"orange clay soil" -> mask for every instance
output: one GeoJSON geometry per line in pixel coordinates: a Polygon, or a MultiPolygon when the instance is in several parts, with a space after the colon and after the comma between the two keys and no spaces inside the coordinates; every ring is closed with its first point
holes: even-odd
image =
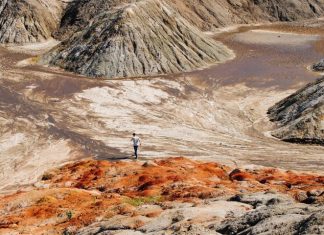
{"type": "MultiPolygon", "coordinates": [[[[192,202],[197,203],[209,198],[227,198],[236,194],[253,192],[276,191],[289,195],[299,201],[299,194],[306,194],[314,190],[324,190],[324,176],[280,170],[271,168],[261,168],[254,170],[232,169],[226,166],[215,163],[205,163],[182,158],[171,158],[164,160],[157,160],[150,162],[115,162],[88,160],[72,163],[46,173],[41,181],[35,184],[36,188],[30,191],[17,193],[1,197],[0,208],[0,234],[5,234],[5,232],[14,229],[27,234],[31,231],[35,234],[51,230],[53,234],[62,232],[66,228],[72,226],[77,228],[85,226],[99,219],[109,218],[115,215],[120,214],[132,216],[136,215],[134,208],[143,203],[162,203],[166,201],[192,202]]],[[[323,202],[323,193],[319,198],[319,202],[323,202]]]]}

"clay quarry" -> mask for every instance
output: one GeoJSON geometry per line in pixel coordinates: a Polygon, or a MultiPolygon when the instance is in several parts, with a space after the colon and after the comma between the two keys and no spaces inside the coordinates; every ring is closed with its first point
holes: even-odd
{"type": "Polygon", "coordinates": [[[229,0],[79,0],[0,0],[0,235],[75,235],[145,235],[276,234],[324,234],[324,12],[324,0],[279,0],[273,1],[229,0]],[[138,160],[134,159],[131,138],[135,131],[141,139],[138,160]]]}

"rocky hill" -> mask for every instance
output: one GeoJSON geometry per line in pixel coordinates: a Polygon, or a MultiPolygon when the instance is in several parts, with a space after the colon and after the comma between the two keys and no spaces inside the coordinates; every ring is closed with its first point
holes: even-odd
{"type": "MultiPolygon", "coordinates": [[[[266,17],[269,17],[269,21],[294,21],[311,18],[318,16],[323,14],[324,10],[324,0],[314,0],[316,1],[310,0],[277,0],[273,1],[261,0],[256,0],[258,1],[253,1],[256,6],[262,10],[262,12],[266,13],[266,17]]],[[[250,0],[246,2],[251,2],[250,0]]]]}
{"type": "Polygon", "coordinates": [[[63,41],[60,47],[56,48],[43,58],[43,62],[64,68],[71,71],[89,76],[100,76],[113,78],[118,77],[127,77],[173,73],[188,71],[214,63],[225,61],[233,56],[230,50],[209,38],[196,28],[203,30],[210,30],[223,26],[240,23],[248,23],[262,21],[290,21],[318,16],[324,12],[324,5],[319,2],[307,4],[303,1],[298,1],[293,4],[289,4],[285,1],[279,1],[278,3],[242,1],[238,2],[228,1],[220,1],[216,2],[207,0],[198,5],[191,1],[157,1],[153,0],[131,1],[74,1],[68,8],[63,17],[60,30],[56,33],[56,37],[63,41]]]}
{"type": "MultiPolygon", "coordinates": [[[[119,0],[105,1],[101,0],[97,1],[89,0],[38,0],[28,1],[18,0],[3,0],[0,4],[0,43],[21,43],[41,41],[48,38],[53,34],[58,38],[62,39],[62,36],[68,34],[70,35],[77,31],[85,29],[88,25],[98,13],[117,6],[138,2],[140,0],[119,0]],[[66,13],[62,17],[62,10],[66,13]],[[60,22],[60,28],[56,27],[60,22]]],[[[224,26],[241,23],[248,23],[264,21],[292,21],[316,17],[322,15],[324,11],[324,4],[323,0],[310,0],[304,1],[300,0],[290,1],[279,0],[275,1],[227,0],[204,0],[197,4],[192,0],[179,1],[175,0],[164,0],[165,4],[172,8],[188,21],[202,30],[207,31],[224,26]]]]}
{"type": "Polygon", "coordinates": [[[63,42],[60,46],[47,55],[45,61],[51,64],[56,65],[71,71],[91,76],[122,77],[129,77],[143,75],[150,75],[170,73],[174,73],[182,71],[189,71],[195,68],[207,66],[212,63],[221,62],[229,59],[234,56],[230,50],[220,43],[206,36],[180,16],[165,4],[155,0],[145,0],[119,7],[109,11],[104,11],[93,18],[89,27],[80,32],[75,33],[72,37],[63,42]]]}
{"type": "Polygon", "coordinates": [[[194,25],[205,31],[211,31],[217,28],[237,24],[241,24],[263,22],[286,21],[293,21],[316,17],[324,14],[324,0],[314,1],[307,0],[307,1],[300,0],[288,1],[284,0],[268,1],[270,0],[263,1],[241,0],[202,0],[199,5],[193,0],[178,1],[176,0],[167,0],[167,2],[175,8],[180,14],[194,25]]]}
{"type": "Polygon", "coordinates": [[[63,42],[60,47],[55,49],[44,57],[43,62],[64,68],[71,71],[89,76],[100,76],[113,78],[174,73],[192,70],[213,63],[222,62],[232,57],[232,53],[225,47],[209,38],[200,31],[212,30],[219,27],[240,23],[248,23],[264,21],[291,21],[319,16],[324,13],[324,5],[319,1],[315,2],[295,1],[291,4],[284,1],[273,2],[265,1],[215,1],[205,0],[198,4],[191,0],[181,1],[161,1],[153,0],[131,1],[98,1],[91,0],[87,1],[75,1],[68,8],[63,17],[60,29],[55,35],[63,42]]]}
{"type": "Polygon", "coordinates": [[[277,122],[280,128],[272,132],[274,136],[286,141],[306,143],[324,144],[324,77],[310,84],[288,97],[269,109],[268,113],[271,121],[277,122]]]}
{"type": "Polygon", "coordinates": [[[17,0],[2,0],[0,3],[0,43],[26,43],[43,41],[51,37],[52,33],[57,29],[61,16],[63,3],[59,0],[55,1],[49,0],[35,0],[31,1],[17,0]]]}
{"type": "Polygon", "coordinates": [[[181,158],[169,158],[169,159],[144,162],[114,162],[87,160],[72,163],[45,173],[40,181],[33,188],[2,197],[0,201],[0,233],[5,234],[23,233],[28,234],[77,234],[81,235],[98,234],[237,234],[257,234],[269,232],[273,234],[304,234],[324,232],[323,227],[324,177],[313,174],[298,173],[270,168],[235,169],[215,163],[204,163],[181,158]]]}
{"type": "Polygon", "coordinates": [[[324,14],[324,0],[308,1],[297,0],[293,1],[260,1],[242,0],[238,1],[228,0],[203,0],[198,4],[191,0],[180,1],[172,0],[114,0],[110,1],[98,0],[73,0],[69,1],[57,0],[53,1],[43,0],[24,1],[20,0],[5,0],[0,3],[0,43],[22,43],[42,41],[53,36],[57,39],[63,41],[61,45],[53,50],[42,59],[42,63],[58,66],[71,71],[89,76],[101,76],[115,78],[183,72],[206,66],[212,63],[222,62],[233,57],[233,53],[220,43],[216,42],[201,32],[204,31],[211,31],[217,28],[234,24],[279,21],[293,21],[317,17],[324,14]]]}
{"type": "MultiPolygon", "coordinates": [[[[218,28],[235,24],[241,24],[263,22],[288,21],[297,21],[317,17],[324,14],[324,0],[313,1],[309,0],[305,1],[300,0],[290,1],[280,0],[275,1],[227,0],[202,0],[199,5],[193,0],[185,0],[181,1],[175,0],[164,0],[162,1],[189,22],[203,31],[211,31],[218,28]]],[[[81,0],[75,0],[68,8],[63,16],[61,26],[56,36],[62,40],[73,34],[74,32],[84,30],[95,15],[99,12],[110,9],[114,7],[138,2],[143,0],[116,0],[110,1],[98,0],[100,1],[89,0],[85,1],[81,0]]]]}
{"type": "Polygon", "coordinates": [[[74,0],[69,4],[65,10],[61,20],[60,28],[54,33],[56,39],[63,41],[70,38],[76,33],[84,30],[88,28],[90,22],[92,22],[95,17],[98,16],[98,13],[102,13],[110,11],[114,8],[120,5],[124,5],[136,2],[136,0],[114,0],[110,1],[104,0],[74,0]]]}

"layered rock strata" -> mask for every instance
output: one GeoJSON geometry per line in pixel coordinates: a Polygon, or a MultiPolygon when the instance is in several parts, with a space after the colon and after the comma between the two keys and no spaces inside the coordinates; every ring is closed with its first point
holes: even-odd
{"type": "Polygon", "coordinates": [[[0,43],[30,43],[42,41],[50,38],[53,32],[57,29],[61,16],[63,3],[58,0],[53,1],[51,0],[36,0],[32,1],[16,0],[2,0],[0,3],[0,43]]]}
{"type": "Polygon", "coordinates": [[[66,40],[57,48],[52,51],[44,57],[45,63],[55,65],[71,71],[89,76],[98,77],[106,77],[113,78],[174,73],[193,70],[193,69],[207,66],[213,63],[223,62],[233,57],[233,53],[228,48],[205,35],[165,4],[161,2],[153,0],[146,0],[118,7],[110,11],[104,11],[94,17],[88,27],[82,31],[76,33],[70,38],[66,40]]]}
{"type": "Polygon", "coordinates": [[[324,78],[321,78],[301,89],[278,103],[269,109],[268,113],[270,120],[276,122],[279,128],[272,132],[274,136],[283,140],[293,142],[323,144],[324,142],[324,78]]]}

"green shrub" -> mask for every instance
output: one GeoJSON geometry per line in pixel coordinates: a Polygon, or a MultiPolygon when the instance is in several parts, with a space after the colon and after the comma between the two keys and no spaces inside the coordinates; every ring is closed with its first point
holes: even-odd
{"type": "Polygon", "coordinates": [[[70,221],[72,219],[73,215],[74,214],[70,211],[67,211],[66,214],[67,217],[70,221]]]}
{"type": "Polygon", "coordinates": [[[124,202],[136,207],[139,206],[146,204],[152,204],[163,201],[163,200],[162,196],[152,196],[148,197],[144,197],[130,198],[125,199],[124,202]]]}

